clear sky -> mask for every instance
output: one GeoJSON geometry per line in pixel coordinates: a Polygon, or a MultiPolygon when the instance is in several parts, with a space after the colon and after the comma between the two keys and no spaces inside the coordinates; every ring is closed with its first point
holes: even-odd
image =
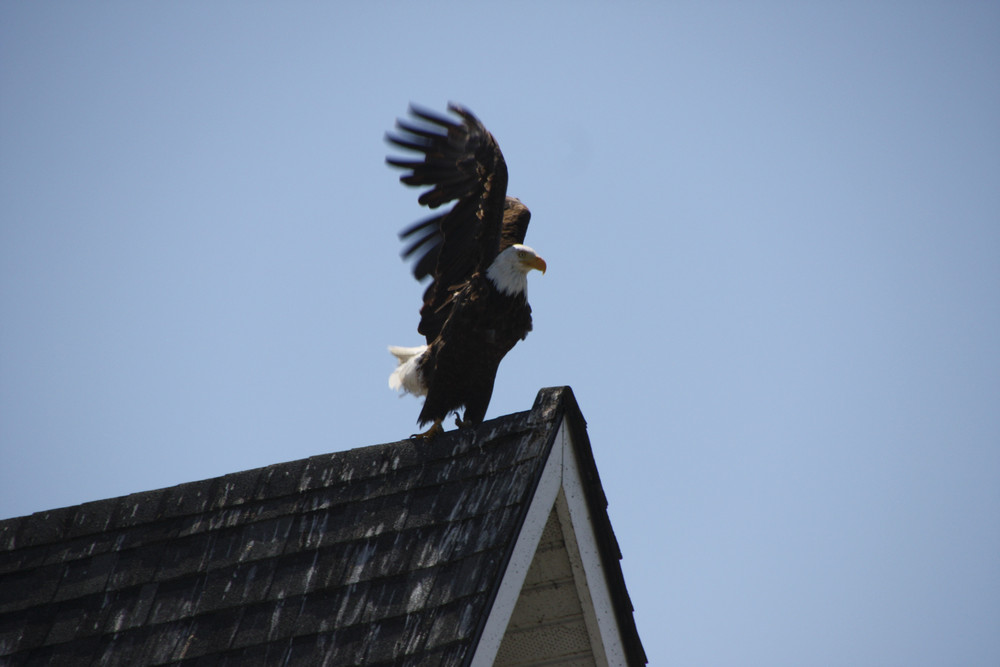
{"type": "Polygon", "coordinates": [[[415,431],[419,401],[390,393],[388,344],[415,345],[421,288],[399,257],[398,230],[426,214],[385,163],[384,134],[412,101],[441,110],[450,99],[471,107],[498,138],[510,168],[510,190],[534,211],[527,241],[548,261],[549,273],[529,277],[536,329],[503,363],[488,418],[530,408],[539,387],[571,385],[586,416],[643,642],[653,665],[972,666],[1000,664],[1000,2],[941,2],[161,3],[0,3],[0,517],[16,516],[404,437],[415,431]]]}

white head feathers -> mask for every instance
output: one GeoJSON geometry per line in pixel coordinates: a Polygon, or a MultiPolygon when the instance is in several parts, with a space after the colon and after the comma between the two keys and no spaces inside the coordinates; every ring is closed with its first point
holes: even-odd
{"type": "Polygon", "coordinates": [[[498,290],[502,293],[509,296],[527,292],[527,275],[530,270],[535,269],[545,272],[546,268],[546,263],[533,249],[521,244],[514,244],[502,251],[494,260],[487,270],[486,275],[498,290]]]}

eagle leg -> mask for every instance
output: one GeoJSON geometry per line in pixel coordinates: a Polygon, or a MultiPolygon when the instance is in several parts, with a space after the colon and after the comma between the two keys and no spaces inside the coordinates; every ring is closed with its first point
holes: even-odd
{"type": "Polygon", "coordinates": [[[411,438],[417,439],[423,441],[429,441],[444,431],[441,419],[436,419],[431,427],[426,432],[411,435],[411,438]]]}
{"type": "Polygon", "coordinates": [[[465,427],[467,425],[471,425],[462,419],[462,417],[457,414],[455,416],[455,421],[456,427],[460,429],[465,427]]]}

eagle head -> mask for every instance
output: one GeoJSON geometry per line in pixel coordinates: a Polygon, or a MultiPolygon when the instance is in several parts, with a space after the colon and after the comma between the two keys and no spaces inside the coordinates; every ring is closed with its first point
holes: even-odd
{"type": "Polygon", "coordinates": [[[527,274],[533,269],[537,269],[544,274],[547,268],[546,262],[531,248],[522,244],[513,244],[505,249],[496,257],[487,270],[487,277],[502,294],[513,295],[526,292],[527,287],[527,274]]]}

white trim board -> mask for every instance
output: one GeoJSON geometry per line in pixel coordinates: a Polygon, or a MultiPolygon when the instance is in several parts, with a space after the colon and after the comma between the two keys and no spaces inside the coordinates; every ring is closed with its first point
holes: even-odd
{"type": "Polygon", "coordinates": [[[617,667],[627,665],[626,655],[595,533],[586,500],[585,489],[574,452],[570,428],[565,418],[560,426],[506,569],[471,663],[473,667],[493,666],[550,514],[556,512],[561,526],[578,596],[582,607],[595,663],[599,666],[617,667]]]}

